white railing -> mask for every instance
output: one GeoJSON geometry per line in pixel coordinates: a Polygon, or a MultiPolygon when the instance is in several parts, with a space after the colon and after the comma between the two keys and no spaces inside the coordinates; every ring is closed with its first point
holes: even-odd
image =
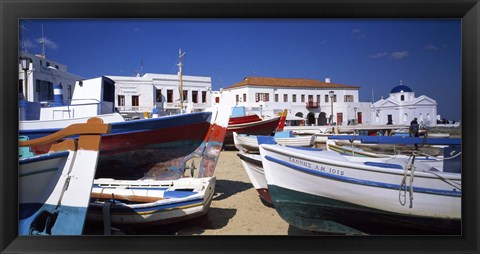
{"type": "Polygon", "coordinates": [[[175,102],[171,103],[172,102],[168,102],[164,103],[164,108],[167,109],[180,108],[180,104],[179,102],[175,102]]]}
{"type": "MultiPolygon", "coordinates": [[[[208,103],[199,103],[185,102],[184,104],[183,102],[183,107],[189,108],[192,109],[205,109],[209,107],[208,103]]],[[[180,108],[180,104],[179,102],[175,102],[173,103],[164,103],[164,109],[178,109],[180,108]]]]}
{"type": "Polygon", "coordinates": [[[118,111],[128,113],[135,113],[142,112],[140,113],[146,112],[150,112],[154,109],[153,108],[152,106],[119,106],[117,107],[118,111]]]}

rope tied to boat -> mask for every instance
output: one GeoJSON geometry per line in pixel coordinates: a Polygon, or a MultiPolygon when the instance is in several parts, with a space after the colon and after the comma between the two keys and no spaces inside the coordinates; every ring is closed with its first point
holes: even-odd
{"type": "Polygon", "coordinates": [[[408,185],[410,203],[409,208],[413,208],[413,185],[415,169],[415,158],[418,154],[418,149],[416,149],[408,159],[405,164],[404,171],[404,175],[402,181],[400,185],[399,194],[399,202],[403,207],[406,203],[407,181],[407,174],[410,170],[409,187],[408,185]]]}
{"type": "Polygon", "coordinates": [[[352,153],[351,151],[353,158],[355,155],[354,142],[357,138],[356,133],[355,131],[352,136],[352,139],[347,140],[350,142],[351,146],[351,149],[352,153]]]}
{"type": "Polygon", "coordinates": [[[428,158],[435,158],[436,161],[441,161],[450,160],[455,158],[461,155],[463,153],[461,152],[458,153],[452,156],[448,157],[439,158],[433,155],[425,153],[420,153],[420,155],[422,155],[428,158]]]}

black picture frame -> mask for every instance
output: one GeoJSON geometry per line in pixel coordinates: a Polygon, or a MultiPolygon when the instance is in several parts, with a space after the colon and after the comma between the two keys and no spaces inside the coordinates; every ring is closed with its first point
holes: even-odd
{"type": "Polygon", "coordinates": [[[116,1],[98,0],[0,0],[1,31],[0,97],[0,144],[0,252],[5,253],[55,252],[64,253],[172,253],[211,252],[256,253],[269,251],[277,253],[283,252],[300,253],[312,252],[327,253],[357,253],[361,251],[368,253],[420,253],[424,252],[445,253],[479,253],[479,174],[479,104],[480,92],[480,5],[478,0],[314,0],[256,0],[241,1],[229,0],[144,0],[140,1],[130,0],[116,1]],[[370,236],[366,237],[308,236],[295,237],[289,236],[129,236],[17,237],[18,209],[17,157],[18,149],[18,107],[17,89],[18,79],[18,20],[22,18],[457,18],[462,20],[462,137],[463,155],[462,159],[463,175],[462,217],[463,223],[462,236],[370,236]]]}

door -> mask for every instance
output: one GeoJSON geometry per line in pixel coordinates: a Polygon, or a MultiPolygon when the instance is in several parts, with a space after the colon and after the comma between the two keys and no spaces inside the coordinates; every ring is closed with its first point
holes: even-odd
{"type": "Polygon", "coordinates": [[[343,119],[343,113],[337,113],[337,125],[342,125],[343,119]]]}
{"type": "Polygon", "coordinates": [[[362,123],[362,112],[358,112],[357,115],[357,123],[360,124],[362,123]]]}
{"type": "Polygon", "coordinates": [[[307,121],[308,119],[307,125],[314,125],[315,123],[315,117],[314,113],[310,112],[307,115],[307,121]]]}

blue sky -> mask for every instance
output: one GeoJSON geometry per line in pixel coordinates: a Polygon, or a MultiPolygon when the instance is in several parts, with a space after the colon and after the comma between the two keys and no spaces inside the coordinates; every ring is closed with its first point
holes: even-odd
{"type": "Polygon", "coordinates": [[[25,29],[20,42],[24,41],[25,49],[30,53],[41,53],[42,25],[44,30],[45,48],[47,58],[67,65],[70,72],[88,78],[109,75],[134,76],[137,72],[150,73],[174,74],[179,70],[175,65],[180,47],[186,54],[182,62],[184,75],[210,76],[214,90],[240,82],[245,76],[256,76],[290,78],[303,78],[321,80],[330,77],[332,83],[360,86],[360,101],[368,101],[375,100],[388,97],[390,90],[401,82],[412,88],[417,96],[426,95],[437,101],[439,114],[450,120],[461,120],[461,24],[459,19],[256,19],[101,19],[95,20],[53,19],[20,20],[25,29]]]}

